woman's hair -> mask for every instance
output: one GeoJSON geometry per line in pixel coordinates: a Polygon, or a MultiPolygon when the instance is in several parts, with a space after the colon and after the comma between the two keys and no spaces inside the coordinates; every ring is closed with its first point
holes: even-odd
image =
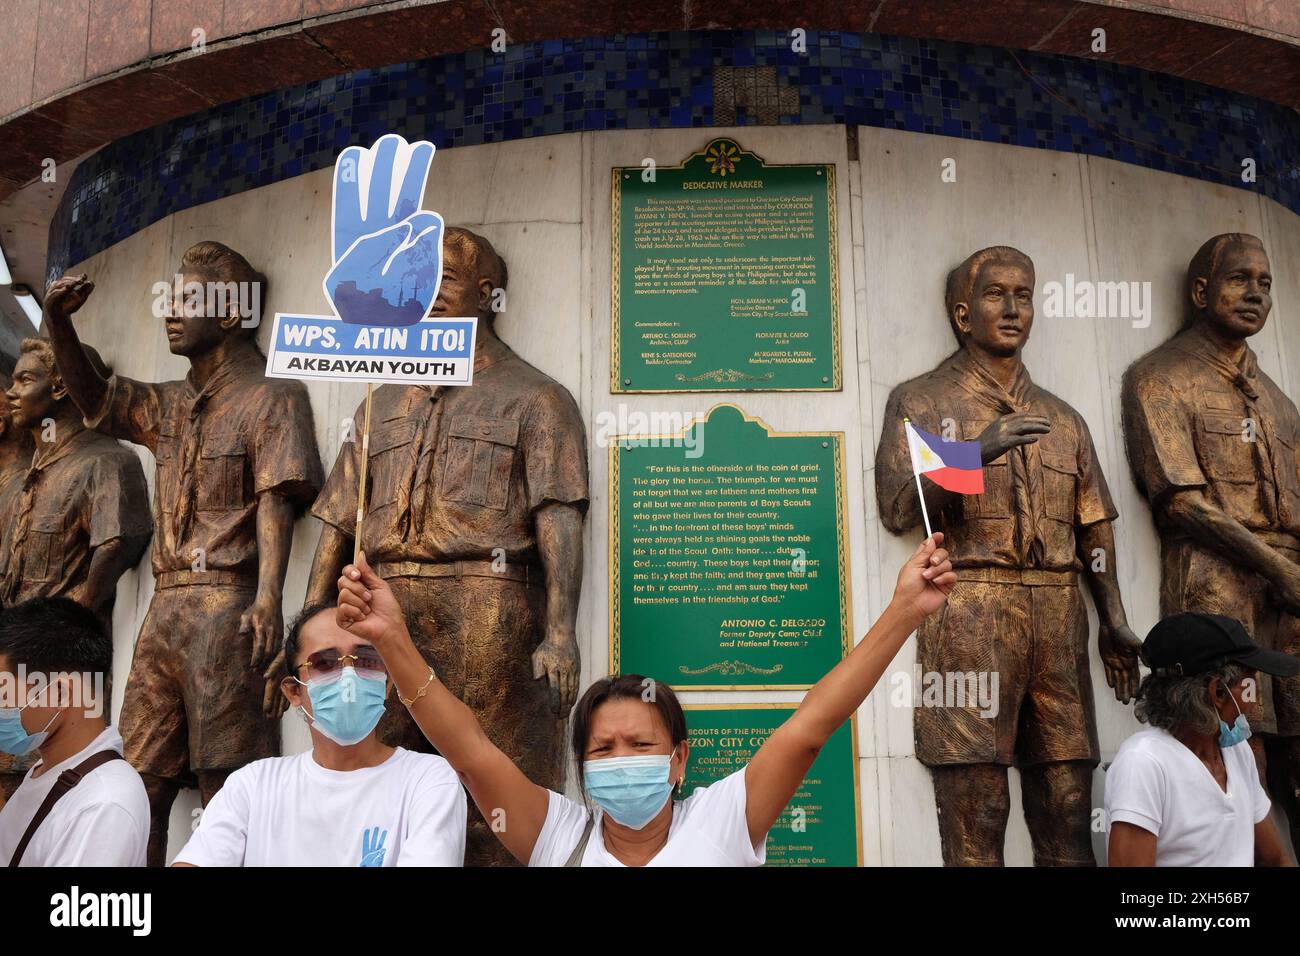
{"type": "Polygon", "coordinates": [[[572,716],[571,739],[573,755],[579,784],[585,795],[584,759],[590,734],[592,716],[598,707],[610,700],[631,699],[643,701],[654,708],[670,736],[674,749],[687,739],[687,728],[683,708],[669,685],[635,674],[602,677],[590,686],[575,706],[572,716]]]}
{"type": "Polygon", "coordinates": [[[1151,673],[1141,682],[1134,714],[1139,721],[1170,731],[1180,728],[1206,734],[1215,732],[1219,729],[1220,716],[1205,692],[1212,678],[1218,677],[1224,693],[1253,671],[1235,662],[1226,662],[1209,671],[1187,676],[1151,673]]]}

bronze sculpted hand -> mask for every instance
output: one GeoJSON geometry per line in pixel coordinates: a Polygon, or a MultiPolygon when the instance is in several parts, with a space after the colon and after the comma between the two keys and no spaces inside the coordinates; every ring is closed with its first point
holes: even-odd
{"type": "Polygon", "coordinates": [[[84,275],[64,275],[49,285],[45,294],[44,309],[47,314],[59,318],[68,318],[82,307],[94,290],[94,284],[84,275]]]}
{"type": "Polygon", "coordinates": [[[1127,625],[1113,627],[1103,623],[1099,625],[1098,648],[1104,667],[1107,684],[1114,690],[1117,701],[1126,704],[1135,697],[1140,682],[1139,657],[1141,642],[1127,625]]]}
{"type": "Polygon", "coordinates": [[[566,715],[576,700],[580,661],[576,638],[573,634],[561,634],[549,633],[532,655],[533,673],[535,679],[547,678],[549,684],[552,710],[561,718],[566,715]]]}
{"type": "Polygon", "coordinates": [[[986,427],[979,436],[982,462],[987,464],[1000,458],[1011,449],[1018,446],[1037,442],[1038,436],[1051,432],[1051,424],[1048,418],[1027,413],[1013,413],[999,418],[986,427]]]}
{"type": "Polygon", "coordinates": [[[275,598],[259,595],[241,617],[238,632],[241,637],[250,633],[253,637],[250,666],[261,669],[266,668],[272,661],[281,645],[282,637],[282,622],[280,602],[275,598]]]}
{"type": "Polygon", "coordinates": [[[280,689],[281,682],[286,674],[284,670],[285,662],[284,652],[282,648],[263,674],[265,681],[264,689],[263,710],[268,719],[280,719],[288,709],[288,700],[280,689]]]}

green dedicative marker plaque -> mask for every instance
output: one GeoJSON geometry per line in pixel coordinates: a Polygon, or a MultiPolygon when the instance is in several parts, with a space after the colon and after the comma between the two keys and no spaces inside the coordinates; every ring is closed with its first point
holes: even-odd
{"type": "Polygon", "coordinates": [[[677,167],[653,169],[654,180],[643,166],[612,169],[612,392],[792,390],[837,390],[841,388],[834,165],[770,165],[728,139],[718,139],[677,167]]]}
{"type": "Polygon", "coordinates": [[[610,446],[610,655],[612,673],[639,673],[684,689],[803,688],[811,686],[839,661],[848,648],[849,582],[841,432],[777,434],[733,405],[724,404],[677,436],[619,438],[610,446]]]}
{"type": "MultiPolygon", "coordinates": [[[[856,752],[856,718],[835,731],[820,753],[788,806],[768,834],[766,866],[861,866],[861,847],[859,793],[856,752]]],[[[771,733],[795,712],[791,704],[685,705],[690,745],[685,788],[687,795],[737,771],[747,764],[771,733]]]]}

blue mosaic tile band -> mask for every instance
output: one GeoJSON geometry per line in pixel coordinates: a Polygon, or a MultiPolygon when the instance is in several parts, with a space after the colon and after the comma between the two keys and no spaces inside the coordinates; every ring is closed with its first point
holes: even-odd
{"type": "Polygon", "coordinates": [[[808,33],[806,55],[793,52],[787,34],[771,31],[700,31],[549,41],[511,46],[503,55],[480,50],[347,74],[226,104],[117,140],[86,160],[76,171],[50,229],[50,277],[166,216],[189,207],[330,166],[342,147],[395,132],[445,148],[567,132],[641,128],[774,124],[854,124],[1094,155],[1261,192],[1300,213],[1300,115],[1278,104],[1136,68],[1089,60],[914,38],[838,32],[808,33]],[[1243,185],[1240,165],[1246,156],[1256,159],[1258,182],[1243,185]]]}

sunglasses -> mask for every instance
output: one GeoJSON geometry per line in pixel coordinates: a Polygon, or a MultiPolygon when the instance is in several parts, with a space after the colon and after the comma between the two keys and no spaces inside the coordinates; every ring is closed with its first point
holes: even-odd
{"type": "Polygon", "coordinates": [[[296,670],[307,668],[307,681],[336,678],[341,675],[344,668],[353,665],[359,677],[387,677],[387,670],[381,656],[375,648],[368,646],[362,646],[355,649],[355,653],[343,654],[333,647],[311,653],[303,664],[297,665],[296,670]]]}

